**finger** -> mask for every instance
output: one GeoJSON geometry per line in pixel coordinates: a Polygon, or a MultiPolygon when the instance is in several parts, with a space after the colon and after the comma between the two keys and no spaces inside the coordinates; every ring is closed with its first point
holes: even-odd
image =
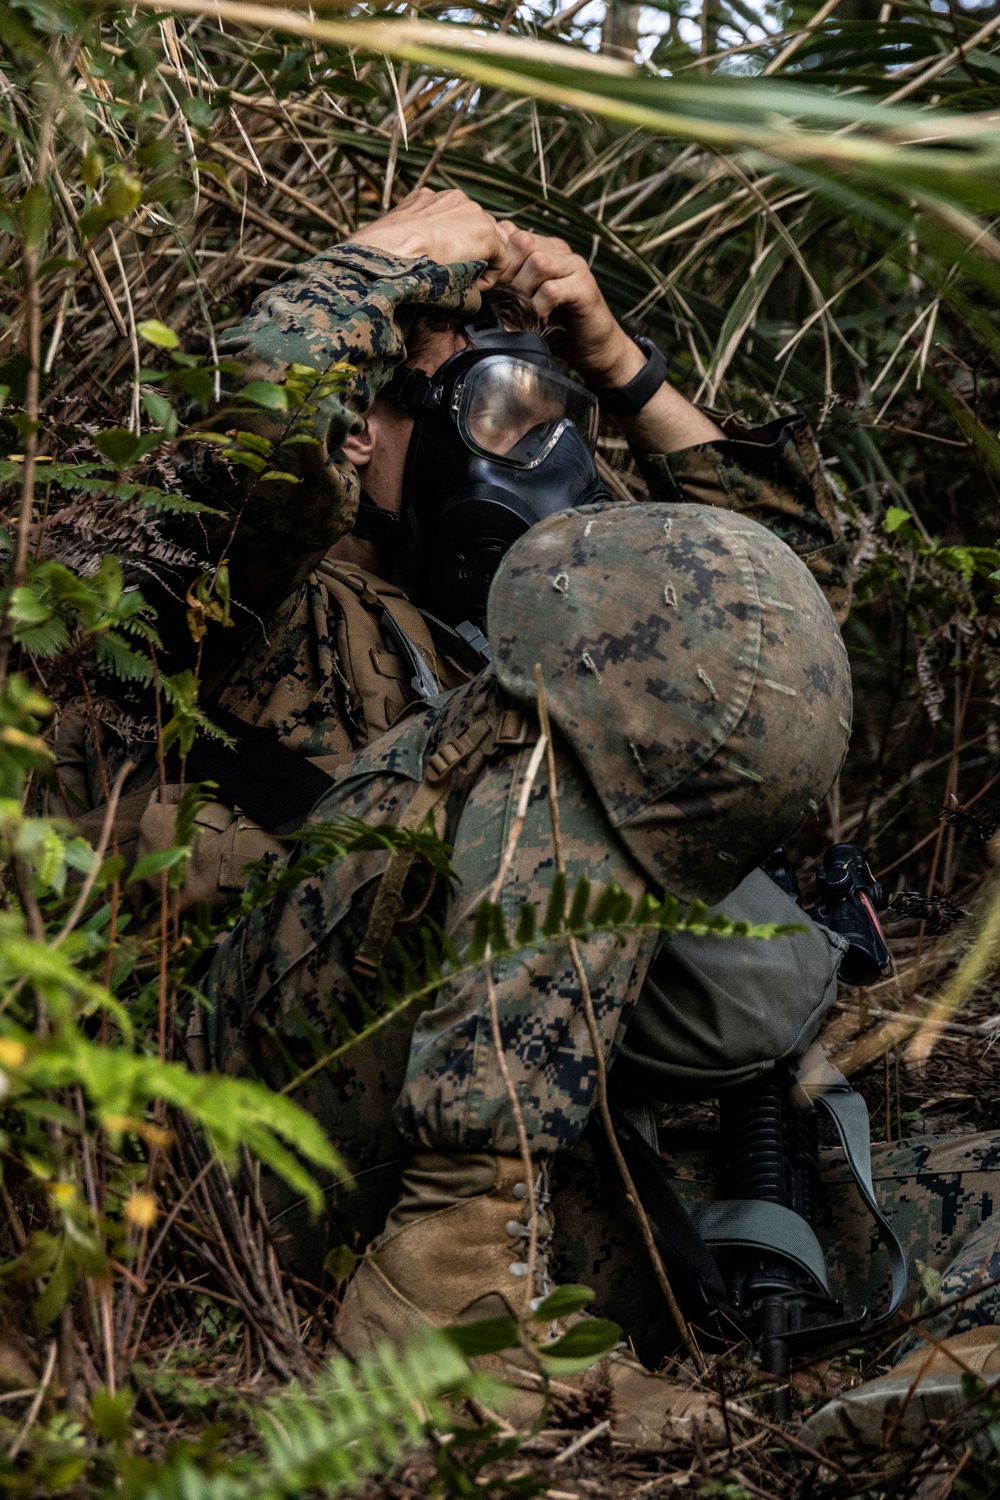
{"type": "Polygon", "coordinates": [[[519,272],[528,256],[532,253],[535,237],[529,232],[519,230],[508,221],[500,221],[499,227],[507,236],[505,255],[498,279],[506,283],[512,283],[519,272]]]}
{"type": "Polygon", "coordinates": [[[513,285],[529,296],[533,296],[540,286],[546,281],[552,279],[560,279],[575,274],[583,262],[571,252],[553,252],[535,249],[525,260],[513,279],[513,285]]]}
{"type": "Polygon", "coordinates": [[[484,210],[461,189],[448,189],[439,191],[435,195],[435,202],[433,206],[435,211],[445,214],[463,215],[463,213],[484,214],[484,210]]]}
{"type": "Polygon", "coordinates": [[[547,320],[560,311],[579,312],[592,300],[590,286],[577,271],[563,276],[548,278],[540,282],[531,295],[532,303],[540,317],[547,320]]]}
{"type": "Polygon", "coordinates": [[[401,199],[390,212],[394,214],[428,206],[441,195],[435,190],[424,186],[412,190],[401,199]]]}

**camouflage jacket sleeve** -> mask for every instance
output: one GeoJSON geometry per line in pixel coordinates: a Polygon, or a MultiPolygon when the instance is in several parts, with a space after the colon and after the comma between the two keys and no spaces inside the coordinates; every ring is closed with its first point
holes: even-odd
{"type": "Polygon", "coordinates": [[[670,454],[634,453],[653,500],[713,505],[747,514],[776,533],[805,561],[823,589],[838,621],[842,623],[850,607],[849,556],[837,510],[834,491],[824,472],[815,439],[804,417],[779,418],[758,428],[750,427],[736,418],[713,415],[725,433],[726,441],[696,445],[670,454]]]}
{"type": "Polygon", "coordinates": [[[441,265],[426,258],[404,259],[359,245],[344,243],[297,267],[289,278],[258,297],[246,318],[219,338],[219,355],[241,361],[247,380],[282,381],[292,363],[333,375],[326,390],[304,410],[291,406],[288,414],[241,412],[228,421],[224,405],[212,426],[250,431],[275,445],[268,459],[270,468],[292,479],[264,480],[250,469],[217,458],[217,445],[192,444],[183,480],[189,492],[226,513],[209,523],[209,558],[228,556],[234,596],[257,614],[264,615],[304,579],[337,540],[352,528],[359,496],[358,474],[339,449],[347,433],[358,430],[374,399],[402,358],[411,309],[424,303],[445,309],[465,306],[482,262],[441,265]]]}

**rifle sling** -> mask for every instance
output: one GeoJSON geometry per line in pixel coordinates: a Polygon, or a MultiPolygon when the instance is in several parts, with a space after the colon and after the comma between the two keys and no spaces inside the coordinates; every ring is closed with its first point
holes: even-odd
{"type": "Polygon", "coordinates": [[[655,1231],[661,1252],[667,1259],[695,1276],[701,1284],[717,1297],[725,1297],[726,1287],[712,1255],[689,1212],[677,1193],[662,1157],[646,1140],[620,1105],[612,1102],[610,1108],[616,1137],[644,1209],[655,1231]]]}
{"type": "Polygon", "coordinates": [[[215,704],[208,709],[211,719],[234,740],[232,747],[220,740],[200,733],[188,755],[186,769],[189,782],[211,780],[219,787],[220,800],[239,808],[266,829],[281,836],[298,831],[317,802],[335,784],[332,777],[302,754],[284,745],[273,728],[251,725],[215,704]]]}
{"type": "Polygon", "coordinates": [[[871,1327],[876,1328],[889,1323],[896,1315],[904,1299],[908,1278],[907,1260],[898,1236],[877,1201],[872,1178],[870,1124],[867,1106],[863,1097],[852,1088],[845,1078],[838,1084],[814,1095],[814,1103],[823,1107],[834,1123],[845,1158],[864,1203],[878,1226],[880,1237],[889,1255],[891,1274],[891,1293],[887,1310],[873,1320],[871,1327]]]}

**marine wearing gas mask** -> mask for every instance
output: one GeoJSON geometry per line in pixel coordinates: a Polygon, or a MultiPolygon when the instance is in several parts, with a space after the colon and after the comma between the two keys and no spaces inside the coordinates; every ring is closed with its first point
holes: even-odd
{"type": "Polygon", "coordinates": [[[506,331],[493,320],[490,327],[466,326],[467,347],[447,361],[433,377],[406,366],[396,373],[386,393],[416,417],[406,459],[399,541],[393,556],[395,578],[414,599],[454,626],[467,619],[478,625],[484,618],[489,585],[506,550],[532,525],[557,511],[610,498],[598,474],[594,457],[598,427],[598,400],[591,392],[562,373],[541,334],[506,331]]]}
{"type": "Polygon", "coordinates": [[[505,552],[533,524],[559,511],[611,499],[595,463],[600,407],[625,415],[638,412],[666,377],[666,362],[649,340],[637,340],[647,363],[628,387],[598,395],[563,372],[541,333],[506,330],[489,304],[462,329],[466,344],[432,375],[411,366],[399,367],[383,393],[415,417],[404,470],[402,504],[397,522],[363,496],[353,534],[377,540],[392,558],[393,576],[415,602],[452,626],[483,624],[490,583],[505,552]]]}
{"type": "MultiPolygon", "coordinates": [[[[480,617],[491,575],[504,551],[539,518],[603,496],[595,462],[596,401],[583,384],[568,379],[537,335],[505,330],[495,316],[475,317],[488,250],[474,237],[497,226],[462,194],[422,193],[351,240],[321,253],[258,298],[243,322],[220,335],[219,353],[242,361],[249,378],[281,381],[291,363],[340,374],[286,444],[287,417],[241,413],[238,423],[274,443],[276,479],[264,483],[218,458],[218,444],[187,444],[176,487],[213,508],[170,518],[170,539],[180,559],[195,559],[195,573],[227,558],[237,629],[213,628],[196,649],[187,622],[188,560],[176,564],[156,604],[166,671],[183,670],[197,648],[202,664],[203,702],[248,751],[222,766],[219,745],[199,774],[220,786],[220,799],[202,812],[183,897],[208,899],[214,910],[233,902],[243,883],[246,860],[261,857],[327,775],[396,721],[408,702],[459,682],[480,663],[452,632],[449,644],[405,596],[411,588],[423,610],[461,626],[480,617]],[[440,356],[421,358],[413,324],[418,315],[457,334],[440,356]],[[342,550],[365,535],[378,542],[367,559],[342,550]]],[[[844,604],[842,549],[832,497],[802,418],[760,428],[717,426],[675,392],[668,422],[658,427],[647,419],[668,390],[661,360],[642,339],[641,354],[613,319],[581,258],[538,236],[511,234],[528,259],[503,283],[531,302],[525,275],[543,260],[549,287],[574,285],[629,356],[600,376],[583,358],[584,340],[569,338],[566,301],[560,303],[565,358],[600,391],[604,410],[620,416],[654,498],[735,507],[769,525],[807,559],[831,597],[844,604]],[[640,433],[627,430],[629,414],[642,411],[640,433]]],[[[172,842],[173,795],[160,801],[149,735],[138,744],[102,719],[101,755],[111,777],[127,758],[138,764],[119,805],[118,846],[131,858],[172,842]]],[[[104,793],[85,715],[66,715],[58,773],[68,798],[55,811],[77,819],[83,806],[100,826],[104,793]]],[[[227,431],[234,419],[224,408],[216,426],[227,431]]]]}

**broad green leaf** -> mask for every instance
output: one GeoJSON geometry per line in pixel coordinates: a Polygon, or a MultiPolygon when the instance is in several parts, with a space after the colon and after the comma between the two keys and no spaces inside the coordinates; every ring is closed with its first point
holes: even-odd
{"type": "Polygon", "coordinates": [[[193,95],[185,98],[182,103],[182,110],[187,120],[201,130],[207,131],[211,128],[213,120],[213,112],[211,104],[201,96],[193,95]]]}
{"type": "Polygon", "coordinates": [[[458,1325],[451,1325],[443,1331],[455,1347],[467,1358],[486,1355],[517,1347],[519,1342],[518,1325],[511,1316],[500,1316],[458,1325]]]}
{"type": "Polygon", "coordinates": [[[101,1387],[92,1396],[90,1406],[91,1419],[95,1429],[104,1441],[124,1445],[131,1437],[131,1422],[134,1398],[130,1390],[124,1389],[112,1394],[107,1387],[101,1387]]]}
{"type": "Polygon", "coordinates": [[[120,473],[128,470],[147,454],[153,451],[161,442],[161,434],[138,435],[123,427],[106,428],[94,435],[93,440],[95,446],[114,466],[120,473]]]}
{"type": "Polygon", "coordinates": [[[148,342],[162,348],[175,349],[179,347],[179,338],[175,332],[158,319],[147,319],[137,323],[136,328],[139,335],[148,342]]]}
{"type": "Polygon", "coordinates": [[[288,397],[285,387],[268,381],[257,380],[249,382],[241,388],[238,394],[241,399],[245,399],[259,406],[276,411],[286,411],[288,406],[288,397]]]}
{"type": "Polygon", "coordinates": [[[116,170],[109,179],[103,197],[101,207],[103,213],[111,220],[122,220],[128,218],[140,204],[142,192],[141,179],[123,170],[116,170]]]}
{"type": "Polygon", "coordinates": [[[887,511],[882,523],[883,530],[890,534],[896,532],[906,525],[912,523],[912,517],[909,512],[900,507],[890,506],[887,511]]]}
{"type": "Polygon", "coordinates": [[[580,1311],[594,1300],[595,1292],[588,1287],[568,1283],[560,1286],[543,1299],[533,1314],[534,1321],[542,1322],[555,1320],[568,1317],[580,1311]]]}
{"type": "Polygon", "coordinates": [[[18,219],[26,245],[33,249],[42,243],[47,234],[52,212],[52,203],[48,191],[39,184],[29,188],[18,205],[18,219]]]}
{"type": "Polygon", "coordinates": [[[621,1340],[621,1327],[612,1321],[588,1317],[577,1321],[559,1340],[543,1346],[546,1358],[553,1359],[597,1358],[611,1350],[621,1340]]]}
{"type": "Polygon", "coordinates": [[[171,404],[167,399],[155,392],[147,390],[142,392],[142,402],[149,416],[156,425],[164,430],[165,434],[168,439],[176,435],[178,424],[176,414],[171,404]]]}
{"type": "Polygon", "coordinates": [[[324,1261],[324,1269],[334,1282],[342,1282],[347,1280],[353,1273],[359,1261],[359,1256],[345,1244],[339,1244],[329,1251],[324,1261]]]}
{"type": "Polygon", "coordinates": [[[137,860],[129,877],[129,883],[141,880],[147,880],[152,876],[174,867],[187,859],[190,854],[190,847],[177,845],[164,849],[151,851],[137,860]]]}

